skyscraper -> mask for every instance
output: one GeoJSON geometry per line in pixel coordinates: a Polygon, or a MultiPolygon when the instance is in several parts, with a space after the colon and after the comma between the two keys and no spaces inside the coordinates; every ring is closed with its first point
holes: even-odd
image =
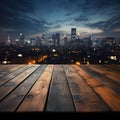
{"type": "Polygon", "coordinates": [[[76,28],[71,28],[71,40],[76,40],[76,28]]]}
{"type": "Polygon", "coordinates": [[[21,33],[20,34],[20,44],[23,45],[24,45],[25,35],[21,33]]]}
{"type": "Polygon", "coordinates": [[[10,45],[11,43],[10,36],[8,34],[7,45],[10,45]]]}
{"type": "Polygon", "coordinates": [[[64,45],[66,45],[68,41],[67,42],[67,37],[68,36],[64,35],[64,45]]]}
{"type": "Polygon", "coordinates": [[[52,41],[53,39],[54,46],[56,46],[60,45],[60,33],[55,33],[57,34],[52,34],[52,41]]]}
{"type": "Polygon", "coordinates": [[[45,45],[46,40],[45,39],[45,34],[42,34],[41,41],[42,41],[42,45],[45,45]]]}
{"type": "Polygon", "coordinates": [[[60,33],[56,33],[56,41],[57,45],[60,45],[60,33]]]}

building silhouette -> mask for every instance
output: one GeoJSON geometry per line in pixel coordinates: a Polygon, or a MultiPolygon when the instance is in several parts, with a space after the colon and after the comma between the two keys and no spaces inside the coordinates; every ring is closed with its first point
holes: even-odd
{"type": "Polygon", "coordinates": [[[52,34],[52,38],[54,46],[56,46],[60,45],[60,33],[54,33],[56,34],[52,34]]]}
{"type": "Polygon", "coordinates": [[[76,40],[76,28],[71,28],[71,40],[76,40]]]}
{"type": "Polygon", "coordinates": [[[22,33],[20,33],[20,40],[19,38],[20,45],[24,45],[25,35],[22,33]]]}
{"type": "Polygon", "coordinates": [[[10,36],[8,35],[7,43],[5,44],[10,45],[11,43],[10,36]]]}

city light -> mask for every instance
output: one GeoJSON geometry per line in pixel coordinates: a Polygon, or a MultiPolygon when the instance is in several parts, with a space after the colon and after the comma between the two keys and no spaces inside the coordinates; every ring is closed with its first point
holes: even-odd
{"type": "Polygon", "coordinates": [[[20,37],[21,36],[24,34],[20,33],[20,37]]]}
{"type": "Polygon", "coordinates": [[[91,62],[87,61],[87,65],[91,64],[89,63],[91,62]]]}
{"type": "Polygon", "coordinates": [[[3,61],[2,64],[7,64],[7,61],[3,61]]]}
{"type": "Polygon", "coordinates": [[[19,57],[20,57],[24,56],[21,54],[16,55],[19,57]]]}
{"type": "Polygon", "coordinates": [[[110,56],[110,59],[113,60],[117,60],[117,57],[115,56],[110,56]]]}
{"type": "Polygon", "coordinates": [[[35,64],[37,62],[34,60],[32,60],[27,63],[30,65],[35,64]]]}
{"type": "Polygon", "coordinates": [[[55,57],[56,57],[59,55],[57,54],[52,55],[55,57]]]}
{"type": "Polygon", "coordinates": [[[78,61],[75,62],[77,63],[75,64],[80,65],[80,62],[78,61]]]}
{"type": "Polygon", "coordinates": [[[57,50],[53,49],[52,48],[52,52],[55,52],[57,50]]]}

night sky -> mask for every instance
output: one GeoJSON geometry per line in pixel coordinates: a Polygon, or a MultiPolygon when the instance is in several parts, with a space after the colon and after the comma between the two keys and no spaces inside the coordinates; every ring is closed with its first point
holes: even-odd
{"type": "Polygon", "coordinates": [[[44,33],[47,36],[51,36],[51,34],[56,32],[60,32],[61,36],[64,36],[65,33],[68,36],[70,36],[71,29],[72,27],[76,27],[77,28],[77,32],[79,32],[81,37],[84,37],[88,35],[92,32],[95,38],[96,37],[114,36],[120,38],[120,0],[1,0],[0,3],[0,41],[8,39],[7,38],[8,34],[9,34],[11,38],[17,38],[19,35],[19,33],[24,33],[27,39],[28,38],[39,36],[44,33]]]}

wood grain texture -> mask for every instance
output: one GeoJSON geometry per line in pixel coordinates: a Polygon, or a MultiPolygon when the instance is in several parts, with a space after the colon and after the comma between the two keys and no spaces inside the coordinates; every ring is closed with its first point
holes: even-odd
{"type": "Polygon", "coordinates": [[[25,65],[15,65],[11,66],[13,65],[8,66],[7,64],[7,66],[1,69],[0,70],[0,79],[5,76],[18,69],[22,67],[23,66],[25,65]]]}
{"type": "Polygon", "coordinates": [[[22,68],[18,69],[7,75],[1,78],[0,79],[0,86],[4,84],[15,77],[29,68],[33,66],[26,65],[25,64],[22,68]]]}
{"type": "Polygon", "coordinates": [[[16,111],[16,110],[19,106],[19,105],[22,101],[31,88],[35,83],[44,70],[46,66],[47,65],[41,65],[38,69],[33,72],[25,81],[21,84],[10,94],[2,101],[0,103],[0,111],[7,111],[9,112],[16,111]]]}
{"type": "Polygon", "coordinates": [[[107,112],[105,111],[120,112],[120,80],[119,76],[120,65],[83,65],[77,66],[79,65],[55,64],[52,65],[48,64],[24,65],[23,64],[19,65],[16,64],[12,65],[0,65],[0,112],[13,112],[18,113],[25,112],[29,113],[33,112],[45,112],[49,113],[54,112],[72,112],[70,113],[79,112],[88,112],[107,112]]]}
{"type": "MultiPolygon", "coordinates": [[[[115,81],[120,83],[120,76],[119,72],[120,70],[117,71],[108,67],[107,67],[104,65],[89,65],[88,67],[91,69],[103,74],[108,77],[114,80],[115,80],[115,81]]],[[[112,64],[112,66],[113,66],[113,65],[112,64]]],[[[117,67],[117,66],[116,65],[116,67],[117,67]]]]}
{"type": "Polygon", "coordinates": [[[23,102],[21,104],[17,111],[19,112],[22,111],[44,111],[44,109],[46,101],[47,96],[50,83],[52,75],[53,67],[53,65],[48,65],[42,74],[38,79],[28,94],[25,98],[23,102]]]}
{"type": "Polygon", "coordinates": [[[23,72],[16,77],[7,82],[8,83],[3,84],[0,88],[0,100],[2,100],[6,95],[7,97],[7,93],[8,94],[13,90],[22,82],[36,69],[37,69],[38,66],[32,66],[32,67],[23,72]]]}
{"type": "Polygon", "coordinates": [[[114,91],[118,94],[120,95],[120,83],[115,80],[110,78],[104,74],[96,71],[92,69],[88,68],[90,67],[85,66],[81,66],[81,68],[85,70],[86,72],[92,76],[97,80],[104,85],[108,87],[114,91]]]}
{"type": "Polygon", "coordinates": [[[67,65],[65,66],[64,66],[68,82],[70,87],[74,102],[75,106],[77,112],[91,112],[89,111],[93,112],[108,111],[108,108],[107,107],[99,98],[94,92],[87,84],[79,75],[76,71],[76,70],[72,68],[72,66],[67,65]]]}
{"type": "Polygon", "coordinates": [[[85,71],[78,66],[77,65],[73,65],[74,67],[78,72],[86,81],[93,89],[103,100],[110,108],[112,111],[120,111],[120,96],[115,92],[106,86],[104,85],[93,77],[94,76],[91,76],[85,71]]]}
{"type": "Polygon", "coordinates": [[[54,65],[53,76],[52,74],[52,79],[50,87],[50,91],[49,92],[47,104],[46,109],[46,111],[54,112],[54,111],[58,112],[62,112],[69,111],[67,112],[75,111],[74,106],[71,95],[69,87],[67,82],[65,73],[63,68],[62,65],[54,65]]]}

